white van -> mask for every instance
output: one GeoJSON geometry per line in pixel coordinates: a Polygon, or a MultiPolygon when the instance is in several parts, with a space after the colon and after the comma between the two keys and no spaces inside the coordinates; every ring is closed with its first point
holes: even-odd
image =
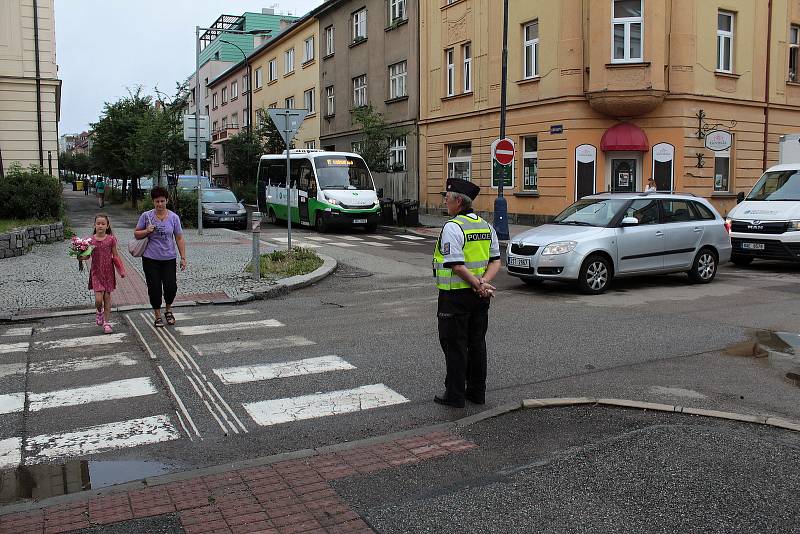
{"type": "MultiPolygon", "coordinates": [[[[727,215],[731,230],[732,253],[731,260],[735,265],[747,265],[757,258],[800,262],[800,162],[784,163],[768,168],[746,197],[740,192],[740,201],[727,215]]],[[[799,144],[798,135],[781,137],[781,160],[795,159],[794,154],[800,151],[790,150],[783,143],[799,144]]]]}

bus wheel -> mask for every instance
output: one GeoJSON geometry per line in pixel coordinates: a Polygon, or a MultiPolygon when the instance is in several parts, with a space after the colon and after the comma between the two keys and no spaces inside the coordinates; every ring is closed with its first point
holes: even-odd
{"type": "Polygon", "coordinates": [[[315,226],[316,230],[320,233],[325,233],[327,230],[327,225],[322,215],[320,214],[319,213],[315,219],[315,226]]]}
{"type": "Polygon", "coordinates": [[[268,214],[268,219],[271,225],[278,225],[278,220],[276,215],[273,209],[271,208],[270,207],[268,214]]]}
{"type": "Polygon", "coordinates": [[[374,224],[369,224],[364,227],[365,228],[365,232],[370,233],[374,233],[377,229],[378,224],[372,223],[374,224]]]}

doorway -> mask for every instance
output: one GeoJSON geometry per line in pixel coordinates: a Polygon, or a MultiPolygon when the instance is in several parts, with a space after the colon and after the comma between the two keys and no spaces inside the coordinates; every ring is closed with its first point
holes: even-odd
{"type": "Polygon", "coordinates": [[[642,171],[642,155],[638,152],[606,152],[606,178],[607,190],[613,192],[634,192],[639,190],[642,171]]]}

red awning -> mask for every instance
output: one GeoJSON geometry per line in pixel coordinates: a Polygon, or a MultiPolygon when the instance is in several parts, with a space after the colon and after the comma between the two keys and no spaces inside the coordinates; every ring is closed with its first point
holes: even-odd
{"type": "Polygon", "coordinates": [[[638,127],[630,123],[620,123],[608,129],[603,135],[601,141],[601,150],[606,151],[639,151],[644,152],[649,151],[649,142],[644,131],[638,127]]]}

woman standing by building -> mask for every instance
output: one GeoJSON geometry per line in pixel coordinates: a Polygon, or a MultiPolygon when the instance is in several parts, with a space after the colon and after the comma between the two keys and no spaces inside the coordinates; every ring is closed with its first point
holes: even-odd
{"type": "Polygon", "coordinates": [[[163,328],[164,324],[175,325],[175,319],[171,309],[177,291],[176,268],[176,247],[180,257],[180,270],[186,270],[185,242],[179,215],[167,209],[168,191],[162,187],[154,187],[151,191],[151,196],[155,208],[141,214],[134,233],[137,239],[148,238],[148,243],[142,258],[150,303],[154,311],[154,326],[163,328]],[[161,316],[162,296],[165,307],[164,319],[161,316]]]}

